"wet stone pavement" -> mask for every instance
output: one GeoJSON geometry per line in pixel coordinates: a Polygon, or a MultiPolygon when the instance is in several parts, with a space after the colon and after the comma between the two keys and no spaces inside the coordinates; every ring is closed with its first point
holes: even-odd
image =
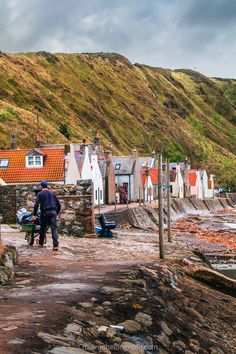
{"type": "MultiPolygon", "coordinates": [[[[5,225],[2,229],[2,236],[5,243],[15,245],[19,254],[19,263],[16,269],[15,278],[11,285],[0,290],[0,354],[23,353],[48,353],[48,342],[38,333],[59,333],[70,323],[73,316],[72,306],[74,302],[86,303],[90,299],[97,296],[102,287],[112,287],[115,274],[136,264],[149,265],[158,261],[158,236],[156,232],[127,229],[116,230],[114,239],[76,238],[60,237],[60,248],[57,253],[52,251],[50,235],[46,246],[42,248],[35,246],[31,247],[27,245],[23,234],[5,225]]],[[[232,222],[236,214],[229,215],[224,213],[208,216],[191,216],[173,225],[174,242],[165,246],[166,258],[171,261],[181,260],[192,252],[188,248],[195,248],[210,254],[230,254],[232,258],[236,251],[231,246],[228,239],[236,236],[226,224],[232,222]],[[224,236],[221,243],[212,243],[212,235],[213,231],[218,236],[224,236]]]]}
{"type": "MultiPolygon", "coordinates": [[[[158,259],[157,234],[151,233],[117,230],[113,239],[72,238],[60,237],[60,248],[58,252],[53,252],[49,234],[46,247],[40,248],[36,245],[32,247],[28,246],[24,238],[24,234],[7,226],[2,226],[2,233],[3,241],[7,244],[12,244],[16,246],[19,256],[19,264],[16,269],[15,279],[11,285],[0,290],[0,307],[1,311],[0,324],[0,353],[33,353],[33,349],[40,352],[45,348],[45,342],[37,336],[39,330],[49,331],[53,329],[63,327],[70,316],[70,304],[74,301],[81,301],[96,292],[98,288],[112,282],[113,273],[125,267],[138,263],[149,263],[158,259]]],[[[167,253],[172,253],[174,249],[174,244],[167,253]]]]}

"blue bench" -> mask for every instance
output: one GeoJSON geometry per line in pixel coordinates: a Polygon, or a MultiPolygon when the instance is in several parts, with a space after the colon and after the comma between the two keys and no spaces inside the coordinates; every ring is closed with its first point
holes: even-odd
{"type": "Polygon", "coordinates": [[[97,226],[96,231],[99,236],[100,237],[109,238],[113,236],[113,234],[111,230],[116,228],[116,226],[117,226],[115,221],[108,221],[103,214],[101,214],[98,216],[98,220],[99,222],[101,227],[100,228],[98,227],[97,226]]]}

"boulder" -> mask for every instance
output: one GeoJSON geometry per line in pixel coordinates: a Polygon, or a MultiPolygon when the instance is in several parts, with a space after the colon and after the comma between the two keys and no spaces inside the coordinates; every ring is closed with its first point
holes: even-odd
{"type": "Polygon", "coordinates": [[[90,352],[88,352],[82,349],[80,349],[72,347],[66,347],[60,346],[62,347],[56,347],[49,351],[49,353],[56,354],[93,354],[90,352]]]}
{"type": "Polygon", "coordinates": [[[150,315],[140,312],[138,313],[137,313],[135,317],[135,321],[136,321],[142,325],[144,327],[151,327],[152,325],[152,317],[150,315]]]}
{"type": "Polygon", "coordinates": [[[172,332],[171,330],[165,322],[161,322],[161,327],[164,333],[168,336],[169,336],[173,333],[172,332]]]}
{"type": "Polygon", "coordinates": [[[129,334],[133,334],[141,330],[141,326],[138,322],[131,320],[127,320],[119,324],[120,325],[124,327],[125,331],[129,334]]]}
{"type": "Polygon", "coordinates": [[[122,348],[124,352],[131,354],[145,354],[145,349],[141,346],[136,345],[127,341],[123,341],[125,342],[122,342],[121,347],[122,348]]]}

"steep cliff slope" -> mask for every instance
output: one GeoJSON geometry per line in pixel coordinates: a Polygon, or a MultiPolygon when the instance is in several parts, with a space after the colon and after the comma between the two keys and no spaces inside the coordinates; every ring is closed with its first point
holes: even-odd
{"type": "Polygon", "coordinates": [[[63,125],[68,127],[71,140],[76,141],[86,137],[90,141],[98,129],[106,145],[112,141],[115,153],[128,153],[133,146],[146,154],[162,144],[166,154],[173,159],[183,159],[187,154],[196,165],[204,165],[217,175],[220,182],[233,184],[236,179],[236,111],[235,107],[236,95],[235,80],[210,79],[196,72],[188,70],[178,70],[174,71],[137,64],[133,65],[125,58],[117,54],[54,54],[41,52],[9,55],[4,53],[0,53],[0,148],[9,148],[10,131],[16,131],[18,146],[33,146],[36,133],[36,118],[38,113],[40,132],[46,142],[68,142],[68,136],[63,129],[63,125]]]}

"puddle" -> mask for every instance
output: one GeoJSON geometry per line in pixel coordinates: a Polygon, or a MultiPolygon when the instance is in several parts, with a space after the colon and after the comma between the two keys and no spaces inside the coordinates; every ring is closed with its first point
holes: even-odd
{"type": "Polygon", "coordinates": [[[227,264],[215,264],[213,265],[214,269],[215,269],[224,275],[235,280],[236,278],[236,265],[235,263],[229,264],[229,263],[227,264]]]}
{"type": "Polygon", "coordinates": [[[231,229],[236,230],[236,223],[225,223],[224,226],[231,229]]]}
{"type": "Polygon", "coordinates": [[[55,284],[51,284],[39,286],[36,288],[39,289],[43,291],[58,290],[62,290],[72,292],[70,291],[90,289],[93,287],[91,285],[80,283],[66,283],[62,284],[58,283],[53,283],[55,284]]]}

